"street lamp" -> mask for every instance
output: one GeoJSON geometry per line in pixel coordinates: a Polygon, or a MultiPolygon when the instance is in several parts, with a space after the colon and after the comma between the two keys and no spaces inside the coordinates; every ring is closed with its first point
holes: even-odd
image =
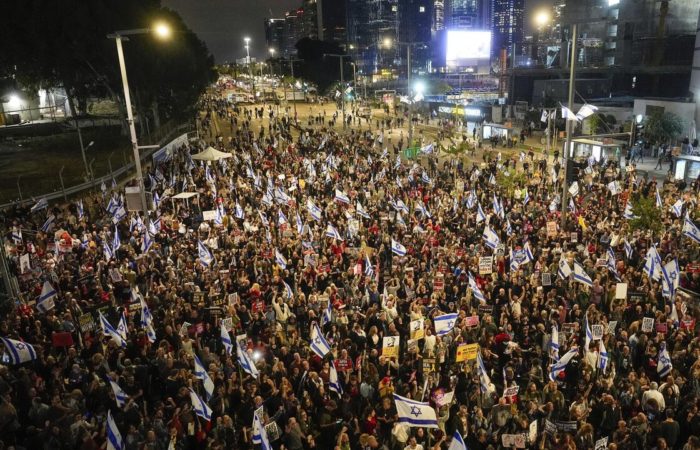
{"type": "Polygon", "coordinates": [[[542,27],[547,24],[550,20],[550,15],[548,11],[546,10],[540,10],[535,16],[535,22],[538,27],[542,27]]]}
{"type": "Polygon", "coordinates": [[[127,113],[127,121],[129,126],[137,178],[141,201],[141,206],[144,213],[144,220],[147,226],[149,217],[142,171],[139,149],[131,103],[129,87],[122,44],[122,40],[129,40],[128,36],[142,34],[154,33],[159,38],[164,39],[170,37],[171,31],[167,24],[161,22],[154,25],[153,28],[121,30],[107,36],[108,38],[115,39],[124,92],[124,96],[127,113]]]}
{"type": "Polygon", "coordinates": [[[382,43],[385,48],[389,49],[391,48],[393,43],[391,38],[387,37],[383,39],[382,43]]]}

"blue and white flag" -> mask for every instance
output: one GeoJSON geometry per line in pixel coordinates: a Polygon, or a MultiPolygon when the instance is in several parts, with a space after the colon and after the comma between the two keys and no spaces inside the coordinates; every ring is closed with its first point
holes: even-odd
{"type": "Polygon", "coordinates": [[[558,276],[562,279],[567,279],[572,273],[572,271],[568,263],[565,259],[561,259],[559,262],[558,269],[558,276]]]}
{"type": "Polygon", "coordinates": [[[226,213],[222,204],[219,204],[215,211],[216,213],[215,217],[214,222],[217,225],[223,225],[223,220],[226,213]]]}
{"type": "Polygon", "coordinates": [[[600,343],[599,354],[598,364],[598,368],[605,374],[607,368],[609,357],[606,349],[605,348],[604,343],[601,339],[600,343]]]}
{"type": "Polygon", "coordinates": [[[495,250],[500,243],[500,240],[497,234],[487,225],[484,229],[482,237],[485,242],[486,246],[494,250],[495,250]]]}
{"type": "Polygon", "coordinates": [[[374,269],[368,256],[365,256],[365,272],[364,270],[365,275],[371,278],[374,276],[374,269]]]}
{"type": "Polygon", "coordinates": [[[671,210],[676,216],[677,217],[681,217],[684,203],[682,199],[679,199],[672,205],[671,210]]]}
{"type": "Polygon", "coordinates": [[[337,371],[334,364],[331,361],[330,365],[329,380],[329,389],[335,392],[342,397],[343,391],[342,387],[339,381],[337,371]]]}
{"type": "Polygon", "coordinates": [[[643,269],[645,274],[652,280],[657,281],[661,279],[662,275],[662,261],[658,252],[655,245],[652,245],[648,251],[646,257],[645,264],[643,269]]]}
{"type": "Polygon", "coordinates": [[[31,207],[30,212],[34,213],[42,209],[48,208],[48,202],[45,198],[41,198],[36,204],[31,207]]]}
{"type": "Polygon", "coordinates": [[[275,262],[279,265],[282,270],[286,270],[287,265],[287,261],[285,257],[278,251],[280,250],[275,249],[275,262]]]}
{"type": "Polygon", "coordinates": [[[99,312],[99,318],[102,329],[104,335],[109,337],[122,348],[126,348],[127,344],[125,340],[121,335],[107,320],[101,312],[99,312]]]}
{"type": "Polygon", "coordinates": [[[266,206],[272,206],[273,202],[273,198],[270,192],[271,191],[267,191],[263,196],[261,200],[262,204],[266,206]]]}
{"type": "Polygon", "coordinates": [[[454,327],[458,317],[458,313],[451,313],[449,314],[445,314],[434,318],[434,324],[435,328],[436,336],[442,336],[448,334],[454,327]]]}
{"type": "Polygon", "coordinates": [[[512,226],[509,220],[507,218],[506,220],[506,233],[508,236],[512,236],[513,232],[512,226]]]}
{"type": "Polygon", "coordinates": [[[636,218],[636,217],[633,212],[633,208],[631,202],[628,200],[626,204],[625,209],[623,213],[623,218],[630,220],[636,218]]]}
{"type": "Polygon", "coordinates": [[[477,203],[477,208],[476,223],[479,223],[487,220],[487,218],[481,206],[480,202],[477,203]]]}
{"type": "Polygon", "coordinates": [[[431,184],[432,182],[426,171],[423,171],[421,177],[422,181],[427,184],[431,184]]]}
{"type": "Polygon", "coordinates": [[[284,225],[288,223],[287,217],[285,215],[282,210],[278,210],[278,226],[280,226],[284,225]]]}
{"type": "Polygon", "coordinates": [[[530,241],[526,242],[523,248],[523,250],[525,257],[524,261],[520,264],[526,264],[530,262],[534,262],[536,260],[535,259],[530,246],[529,242],[530,241]]]}
{"type": "Polygon", "coordinates": [[[686,214],[682,231],[684,235],[690,238],[696,242],[696,243],[700,243],[700,230],[693,222],[690,218],[688,212],[686,214]]]}
{"type": "Polygon", "coordinates": [[[427,403],[419,402],[394,394],[393,396],[399,419],[398,422],[406,424],[411,427],[438,428],[437,420],[435,410],[427,403]]]}
{"type": "Polygon", "coordinates": [[[262,422],[262,418],[258,416],[258,414],[254,412],[253,424],[252,426],[253,430],[252,441],[255,444],[260,444],[262,450],[272,450],[267,433],[264,426],[262,422]]]}
{"type": "Polygon", "coordinates": [[[584,353],[588,353],[589,351],[591,341],[593,340],[591,328],[590,329],[587,313],[586,313],[584,318],[585,342],[584,349],[584,353]]]}
{"type": "Polygon", "coordinates": [[[110,261],[114,256],[114,253],[108,243],[104,242],[103,245],[103,253],[106,260],[106,261],[110,261]]]}
{"type": "Polygon", "coordinates": [[[237,358],[240,365],[243,371],[247,373],[256,378],[259,376],[259,372],[255,365],[255,363],[248,353],[247,350],[241,346],[238,342],[236,347],[237,353],[237,358]]]}
{"type": "Polygon", "coordinates": [[[579,282],[590,287],[591,287],[593,283],[589,275],[585,271],[582,265],[574,260],[574,280],[579,282]]]}
{"type": "Polygon", "coordinates": [[[495,177],[493,173],[491,173],[491,174],[488,181],[490,185],[496,185],[497,182],[495,177]]]}
{"type": "Polygon", "coordinates": [[[494,213],[498,216],[502,218],[504,218],[504,209],[498,198],[494,192],[492,201],[493,205],[494,213]]]}
{"type": "Polygon", "coordinates": [[[210,423],[212,416],[212,411],[210,407],[190,388],[190,398],[195,414],[210,423]]]}
{"type": "Polygon", "coordinates": [[[233,351],[233,346],[229,332],[224,324],[224,322],[222,319],[220,326],[220,337],[225,350],[226,354],[230,356],[233,351]]]}
{"type": "Polygon", "coordinates": [[[672,363],[670,356],[666,347],[666,343],[662,341],[657,357],[657,373],[659,378],[663,378],[669,374],[673,368],[672,363]]]}
{"type": "Polygon", "coordinates": [[[663,202],[657,185],[655,194],[656,202],[656,206],[661,209],[663,208],[663,202]]]}
{"type": "Polygon", "coordinates": [[[401,164],[401,160],[400,155],[397,155],[396,160],[394,165],[394,169],[396,169],[400,168],[401,164]]]}
{"type": "Polygon", "coordinates": [[[431,218],[431,215],[425,206],[422,202],[419,202],[416,207],[416,210],[421,213],[423,217],[431,218]]]}
{"type": "Polygon", "coordinates": [[[321,318],[321,327],[323,327],[324,326],[332,321],[332,304],[330,300],[329,300],[326,307],[323,312],[321,318]]]}
{"type": "Polygon", "coordinates": [[[150,233],[146,233],[143,237],[141,248],[142,253],[148,253],[153,244],[153,241],[151,237],[150,233]]]}
{"type": "Polygon", "coordinates": [[[214,260],[212,253],[206,247],[202,242],[198,240],[198,255],[201,263],[206,267],[210,266],[214,260]]]}
{"type": "Polygon", "coordinates": [[[578,347],[573,347],[560,359],[552,365],[549,377],[553,381],[555,381],[559,374],[565,370],[567,365],[572,359],[578,355],[578,347]]]}
{"type": "Polygon", "coordinates": [[[115,396],[115,399],[118,407],[123,407],[126,403],[129,397],[121,388],[115,381],[108,377],[108,380],[115,396]]]}
{"type": "Polygon", "coordinates": [[[344,240],[341,235],[335,227],[329,223],[327,226],[325,234],[326,236],[327,237],[335,239],[339,241],[343,241],[344,240]]]}
{"type": "Polygon", "coordinates": [[[466,205],[468,209],[471,209],[476,205],[477,201],[477,196],[474,190],[471,190],[468,195],[466,199],[466,205]]]}
{"type": "Polygon", "coordinates": [[[341,203],[345,204],[349,204],[350,203],[350,199],[346,193],[341,190],[337,189],[335,191],[335,196],[334,200],[341,203]]]}
{"type": "Polygon", "coordinates": [[[329,353],[331,349],[330,345],[322,333],[320,328],[317,323],[313,323],[311,329],[310,338],[310,342],[309,344],[312,351],[317,355],[322,358],[329,353]]]}
{"type": "Polygon", "coordinates": [[[491,381],[484,364],[480,349],[477,352],[477,370],[480,382],[481,390],[482,393],[485,393],[491,390],[491,381]]]}
{"type": "Polygon", "coordinates": [[[407,227],[405,220],[404,221],[403,217],[400,212],[397,212],[396,215],[396,223],[404,227],[407,227]]]}
{"type": "MultiPolygon", "coordinates": [[[[139,300],[141,309],[141,314],[140,325],[146,332],[147,337],[150,343],[155,343],[156,339],[156,335],[155,330],[153,326],[153,318],[149,308],[142,295],[138,295],[139,300]]],[[[133,290],[132,292],[132,298],[133,296],[133,290]]]]}
{"type": "Polygon", "coordinates": [[[297,233],[301,235],[303,233],[304,225],[300,216],[299,212],[297,211],[295,214],[295,218],[297,233]]]}
{"type": "Polygon", "coordinates": [[[408,214],[409,213],[409,209],[401,199],[395,201],[394,206],[397,211],[402,211],[408,214]]]}
{"type": "Polygon", "coordinates": [[[559,359],[559,339],[558,328],[553,324],[550,342],[550,346],[549,350],[550,356],[555,361],[559,359]]]}
{"type": "Polygon", "coordinates": [[[215,386],[213,381],[210,377],[207,371],[203,365],[201,361],[196,354],[193,354],[194,362],[194,370],[193,372],[196,378],[202,380],[207,396],[207,400],[211,399],[214,393],[215,386]]]}
{"type": "Polygon", "coordinates": [[[481,302],[486,302],[486,298],[480,290],[478,286],[471,273],[469,273],[468,278],[469,286],[475,298],[481,302]]]}
{"type": "Polygon", "coordinates": [[[47,218],[43,225],[41,227],[41,231],[48,233],[53,224],[55,220],[55,216],[51,213],[47,218]]]}
{"type": "Polygon", "coordinates": [[[84,216],[84,207],[83,202],[84,201],[80,200],[76,203],[78,218],[78,220],[82,220],[82,219],[84,216]]]}
{"type": "Polygon", "coordinates": [[[434,151],[434,145],[431,143],[424,146],[420,149],[420,152],[426,154],[432,154],[434,151]]]}
{"type": "Polygon", "coordinates": [[[292,299],[293,297],[293,291],[289,284],[286,281],[282,280],[285,292],[285,297],[288,299],[292,299]]]}
{"type": "Polygon", "coordinates": [[[57,299],[57,292],[48,281],[45,281],[40,295],[36,302],[36,307],[40,312],[45,313],[55,307],[55,299],[57,299]]]}
{"type": "Polygon", "coordinates": [[[243,210],[238,201],[236,201],[235,206],[235,218],[243,220],[245,217],[245,215],[243,210]]]}
{"type": "Polygon", "coordinates": [[[113,215],[113,219],[112,220],[114,224],[118,224],[121,220],[127,216],[127,212],[123,206],[118,206],[113,215]]]}
{"type": "Polygon", "coordinates": [[[396,241],[392,238],[391,244],[391,248],[392,252],[393,253],[399,256],[405,256],[407,252],[406,248],[400,243],[396,241]]]}
{"type": "Polygon", "coordinates": [[[126,316],[126,311],[123,311],[120,317],[120,319],[117,327],[116,330],[122,338],[122,339],[126,341],[127,340],[128,332],[128,328],[126,316]]]}
{"type": "Polygon", "coordinates": [[[458,430],[455,430],[450,445],[447,450],[468,450],[468,449],[461,435],[458,430]]]}
{"type": "Polygon", "coordinates": [[[113,236],[112,250],[115,252],[121,247],[121,242],[118,227],[115,225],[113,236]]]}
{"type": "Polygon", "coordinates": [[[111,413],[111,410],[108,410],[106,430],[107,438],[106,446],[107,450],[124,450],[125,447],[120,433],[111,413]]]}
{"type": "Polygon", "coordinates": [[[574,213],[576,213],[577,210],[575,204],[572,197],[571,199],[570,197],[569,201],[569,205],[568,206],[569,210],[573,212],[574,213]]]}
{"type": "Polygon", "coordinates": [[[315,221],[321,221],[322,210],[309,198],[308,200],[307,198],[307,209],[310,214],[315,221]]]}
{"type": "Polygon", "coordinates": [[[633,253],[633,249],[630,243],[625,238],[624,245],[624,251],[628,260],[631,259],[633,253]]]}
{"type": "Polygon", "coordinates": [[[674,296],[679,285],[680,269],[677,258],[669,261],[661,267],[662,273],[662,295],[665,297],[672,297],[674,296]]]}
{"type": "Polygon", "coordinates": [[[16,365],[35,360],[37,357],[34,347],[30,344],[12,339],[3,337],[0,338],[5,346],[7,356],[11,364],[16,365]]]}
{"type": "Polygon", "coordinates": [[[371,217],[365,210],[359,201],[356,204],[356,213],[362,217],[366,219],[371,219],[371,217]]]}
{"type": "Polygon", "coordinates": [[[523,206],[527,205],[527,204],[530,200],[529,192],[526,189],[525,192],[523,202],[523,206]]]}

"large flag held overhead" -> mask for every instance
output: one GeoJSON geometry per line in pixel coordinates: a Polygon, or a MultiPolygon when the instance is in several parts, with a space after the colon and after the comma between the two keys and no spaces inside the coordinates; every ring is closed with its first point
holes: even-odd
{"type": "Polygon", "coordinates": [[[253,424],[253,431],[252,442],[256,444],[260,444],[262,450],[272,450],[266,430],[262,422],[262,418],[256,413],[254,413],[253,424]]]}
{"type": "Polygon", "coordinates": [[[122,348],[126,348],[127,344],[125,340],[122,336],[107,320],[101,312],[99,312],[99,316],[100,322],[104,335],[109,337],[122,348]]]}
{"type": "Polygon", "coordinates": [[[576,356],[578,355],[578,347],[573,347],[560,359],[552,365],[550,374],[550,378],[553,382],[557,378],[560,373],[564,371],[569,362],[576,356]]]}
{"type": "Polygon", "coordinates": [[[347,194],[344,191],[337,189],[335,191],[335,198],[334,200],[341,203],[348,204],[350,203],[350,199],[347,194]]]}
{"type": "Polygon", "coordinates": [[[658,359],[657,366],[657,373],[660,378],[664,378],[665,376],[669,374],[672,369],[672,362],[666,346],[665,342],[661,343],[657,358],[658,359]]]}
{"type": "Polygon", "coordinates": [[[394,394],[393,395],[400,423],[404,423],[410,426],[415,427],[438,428],[437,420],[435,410],[427,403],[419,402],[394,394]]]}
{"type": "Polygon", "coordinates": [[[45,313],[55,307],[55,300],[57,297],[57,292],[48,281],[45,281],[42,290],[41,294],[37,300],[36,304],[38,311],[45,313]]]}
{"type": "Polygon", "coordinates": [[[454,327],[458,317],[458,313],[451,313],[435,317],[434,320],[435,331],[437,336],[442,336],[448,334],[454,327]]]}
{"type": "Polygon", "coordinates": [[[126,403],[129,397],[121,388],[115,381],[108,377],[108,380],[114,393],[116,402],[118,407],[123,407],[126,403]]]}
{"type": "Polygon", "coordinates": [[[552,325],[552,330],[550,342],[550,356],[556,361],[559,357],[559,336],[557,327],[552,325]]]}
{"type": "Polygon", "coordinates": [[[310,343],[310,347],[315,354],[322,358],[329,353],[331,349],[330,345],[324,336],[318,324],[314,323],[311,328],[310,343]]]}
{"type": "Polygon", "coordinates": [[[238,361],[244,371],[252,376],[257,378],[259,374],[254,362],[247,352],[245,348],[244,349],[240,343],[237,346],[237,355],[238,361]]]}
{"type": "Polygon", "coordinates": [[[287,261],[285,257],[278,251],[280,250],[275,249],[275,262],[279,265],[282,270],[285,270],[287,266],[287,261]]]}
{"type": "Polygon", "coordinates": [[[682,231],[684,235],[690,238],[696,242],[696,243],[700,243],[700,230],[694,223],[690,218],[688,212],[686,214],[682,231]]]}
{"type": "MultiPolygon", "coordinates": [[[[574,260],[574,280],[579,282],[590,287],[591,287],[593,283],[589,275],[585,271],[582,265],[574,260]]],[[[561,265],[560,268],[561,270],[561,265]]]]}
{"type": "Polygon", "coordinates": [[[455,430],[454,434],[453,434],[451,443],[447,450],[468,450],[468,449],[461,435],[458,430],[455,430]]]}
{"type": "Polygon", "coordinates": [[[468,278],[469,287],[470,287],[475,298],[481,302],[486,302],[486,298],[485,297],[478,286],[471,273],[469,273],[468,278]]]}
{"type": "Polygon", "coordinates": [[[494,250],[497,248],[500,243],[500,240],[497,234],[487,225],[484,229],[482,237],[485,242],[486,246],[494,250]]]}
{"type": "Polygon", "coordinates": [[[307,209],[310,214],[315,221],[321,221],[322,211],[310,198],[308,199],[307,200],[307,209]]]}
{"type": "Polygon", "coordinates": [[[392,238],[391,247],[392,253],[393,253],[399,256],[405,256],[407,252],[406,248],[401,244],[393,239],[392,238]]]}
{"type": "Polygon", "coordinates": [[[326,233],[325,231],[326,237],[327,237],[338,240],[338,241],[342,241],[344,240],[338,231],[334,226],[329,223],[328,225],[327,223],[326,233]]]}
{"type": "Polygon", "coordinates": [[[111,410],[108,410],[106,431],[107,437],[107,450],[124,450],[124,444],[121,435],[111,414],[111,410]]]}
{"type": "Polygon", "coordinates": [[[211,421],[212,411],[210,407],[190,388],[190,397],[192,405],[196,415],[209,422],[211,421]]]}
{"type": "Polygon", "coordinates": [[[199,359],[196,354],[193,355],[194,361],[194,374],[196,378],[202,380],[207,395],[207,399],[211,399],[213,395],[215,386],[213,381],[210,377],[200,359],[199,359]]]}
{"type": "Polygon", "coordinates": [[[34,347],[30,344],[12,339],[3,337],[0,338],[5,346],[7,356],[11,364],[16,365],[31,361],[37,359],[37,356],[34,347]]]}
{"type": "Polygon", "coordinates": [[[199,258],[201,263],[206,267],[210,266],[214,259],[211,253],[202,242],[198,240],[198,252],[199,258]]]}
{"type": "Polygon", "coordinates": [[[220,327],[220,334],[221,340],[225,350],[226,354],[230,356],[233,350],[233,345],[228,331],[222,319],[220,327]]]}

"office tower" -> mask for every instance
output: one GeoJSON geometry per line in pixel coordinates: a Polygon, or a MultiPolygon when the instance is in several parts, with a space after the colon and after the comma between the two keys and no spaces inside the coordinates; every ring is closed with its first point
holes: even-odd
{"type": "Polygon", "coordinates": [[[264,27],[265,25],[265,36],[268,49],[273,49],[277,52],[284,52],[285,24],[285,19],[273,18],[265,20],[264,27]]]}
{"type": "Polygon", "coordinates": [[[318,30],[319,39],[345,45],[347,40],[346,25],[346,3],[342,0],[316,0],[317,10],[317,15],[319,19],[318,30]]]}
{"type": "Polygon", "coordinates": [[[514,49],[516,55],[523,52],[517,50],[523,45],[524,39],[524,30],[523,26],[524,14],[524,0],[492,0],[492,57],[498,57],[501,49],[505,48],[509,57],[512,57],[514,49]]]}
{"type": "Polygon", "coordinates": [[[399,41],[405,43],[430,43],[433,18],[433,0],[399,0],[399,41]]]}
{"type": "Polygon", "coordinates": [[[433,22],[432,31],[435,32],[445,29],[445,0],[434,0],[433,9],[433,22]]]}
{"type": "Polygon", "coordinates": [[[446,28],[451,29],[475,29],[480,27],[479,6],[479,0],[447,0],[446,11],[445,16],[446,28]]]}
{"type": "Polygon", "coordinates": [[[284,44],[280,56],[285,57],[296,55],[296,43],[299,37],[299,31],[301,28],[296,11],[290,11],[285,14],[285,23],[284,44]]]}

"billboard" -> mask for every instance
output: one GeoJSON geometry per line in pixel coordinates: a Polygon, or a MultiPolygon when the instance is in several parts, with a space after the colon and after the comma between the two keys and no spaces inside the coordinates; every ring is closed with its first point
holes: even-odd
{"type": "Polygon", "coordinates": [[[446,42],[446,64],[450,67],[459,67],[475,65],[481,62],[490,60],[491,38],[491,32],[487,31],[476,31],[448,30],[446,42]]]}

